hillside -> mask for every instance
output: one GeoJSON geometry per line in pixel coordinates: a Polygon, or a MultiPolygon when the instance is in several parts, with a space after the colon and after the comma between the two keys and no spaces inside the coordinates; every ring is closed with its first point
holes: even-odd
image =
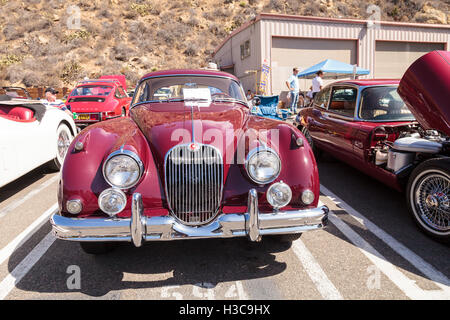
{"type": "Polygon", "coordinates": [[[112,0],[83,0],[78,2],[81,29],[68,29],[67,22],[75,21],[77,11],[68,7],[72,4],[62,0],[51,0],[47,1],[33,0],[24,1],[0,0],[0,76],[0,85],[51,86],[70,86],[83,77],[95,78],[101,74],[125,73],[129,85],[133,86],[144,73],[159,69],[187,67],[197,68],[206,65],[217,45],[233,30],[260,12],[265,12],[341,18],[368,19],[367,6],[372,3],[381,7],[381,20],[446,24],[450,23],[450,1],[394,0],[365,2],[354,0],[335,1],[331,0],[237,0],[174,0],[163,2],[154,0],[140,1],[112,0]]]}

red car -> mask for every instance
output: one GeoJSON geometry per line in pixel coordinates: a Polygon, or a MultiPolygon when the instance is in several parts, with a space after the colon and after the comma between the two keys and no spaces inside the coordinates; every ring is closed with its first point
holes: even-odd
{"type": "Polygon", "coordinates": [[[124,117],[128,115],[131,99],[126,92],[125,76],[104,76],[96,80],[85,80],[80,82],[70,94],[67,99],[66,105],[74,114],[74,119],[77,125],[82,127],[94,123],[118,117],[124,117]]]}
{"type": "Polygon", "coordinates": [[[130,112],[130,116],[92,125],[79,134],[69,148],[63,167],[59,193],[60,212],[52,217],[53,232],[60,239],[78,241],[87,253],[100,253],[109,249],[107,242],[122,241],[131,242],[138,247],[145,241],[209,238],[221,238],[247,236],[252,241],[259,241],[262,236],[277,236],[284,240],[292,240],[305,231],[320,229],[327,223],[328,207],[319,205],[319,180],[317,166],[311,149],[298,129],[289,124],[252,115],[242,87],[237,78],[227,73],[207,70],[173,70],[150,73],[143,77],[138,84],[130,112]]]}
{"type": "Polygon", "coordinates": [[[316,95],[311,107],[301,110],[297,118],[298,127],[318,155],[323,150],[388,185],[398,190],[406,192],[408,206],[417,225],[426,233],[440,240],[448,241],[450,234],[450,69],[450,52],[436,51],[423,56],[410,66],[401,80],[365,80],[336,82],[326,87],[316,95]]]}

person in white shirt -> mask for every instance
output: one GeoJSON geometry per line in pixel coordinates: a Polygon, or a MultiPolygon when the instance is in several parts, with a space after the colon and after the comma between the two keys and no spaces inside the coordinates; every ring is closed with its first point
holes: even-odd
{"type": "Polygon", "coordinates": [[[313,97],[315,97],[316,93],[320,91],[323,87],[323,79],[322,81],[323,72],[318,70],[317,75],[312,81],[312,89],[313,97]]]}
{"type": "Polygon", "coordinates": [[[298,68],[294,67],[296,68],[293,68],[293,74],[287,79],[286,84],[290,92],[291,103],[290,110],[294,113],[298,112],[297,111],[297,105],[299,94],[299,80],[297,76],[298,72],[298,68]]]}
{"type": "Polygon", "coordinates": [[[67,108],[62,100],[57,99],[57,98],[56,94],[59,92],[54,89],[55,88],[47,88],[45,91],[45,95],[46,99],[41,101],[44,105],[56,107],[64,111],[70,115],[72,116],[72,112],[67,108]]]}

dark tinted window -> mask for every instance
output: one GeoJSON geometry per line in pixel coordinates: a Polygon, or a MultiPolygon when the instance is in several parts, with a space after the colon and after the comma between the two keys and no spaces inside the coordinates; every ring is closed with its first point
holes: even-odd
{"type": "Polygon", "coordinates": [[[357,89],[350,87],[333,87],[330,103],[328,109],[329,110],[336,113],[353,118],[356,106],[357,94],[357,89]]]}
{"type": "Polygon", "coordinates": [[[318,107],[325,108],[327,107],[327,103],[330,95],[331,89],[332,88],[324,88],[324,89],[317,93],[314,99],[314,105],[318,107]]]}
{"type": "Polygon", "coordinates": [[[372,87],[364,89],[361,95],[361,106],[359,112],[359,117],[364,120],[381,121],[410,121],[414,120],[414,117],[409,110],[397,92],[397,87],[379,86],[381,87],[372,87]]]}

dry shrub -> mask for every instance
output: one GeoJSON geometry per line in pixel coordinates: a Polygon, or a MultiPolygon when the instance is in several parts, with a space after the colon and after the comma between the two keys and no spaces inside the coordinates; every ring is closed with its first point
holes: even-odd
{"type": "Polygon", "coordinates": [[[121,61],[126,61],[134,54],[134,50],[133,50],[125,44],[124,43],[120,43],[112,47],[110,54],[112,59],[118,60],[121,61]]]}
{"type": "Polygon", "coordinates": [[[17,83],[22,82],[24,73],[25,70],[23,69],[21,65],[14,64],[14,65],[9,66],[6,71],[6,80],[7,80],[11,83],[17,83]]]}
{"type": "Polygon", "coordinates": [[[13,24],[7,24],[3,29],[3,33],[7,41],[11,41],[23,37],[23,33],[13,24]]]}
{"type": "Polygon", "coordinates": [[[83,71],[83,69],[79,63],[74,61],[72,61],[65,64],[64,65],[59,75],[60,79],[65,83],[70,83],[79,79],[83,71]]]}
{"type": "Polygon", "coordinates": [[[181,42],[185,41],[185,38],[188,33],[189,29],[187,26],[179,22],[167,24],[161,24],[156,34],[156,39],[168,45],[172,45],[176,42],[181,42]]]}
{"type": "Polygon", "coordinates": [[[129,24],[128,28],[129,32],[129,39],[132,40],[140,40],[146,36],[148,36],[149,30],[144,22],[140,21],[134,21],[129,24]]]}
{"type": "Polygon", "coordinates": [[[183,53],[187,56],[197,56],[199,53],[199,47],[195,44],[191,42],[189,43],[188,43],[186,48],[183,53]]]}
{"type": "Polygon", "coordinates": [[[33,86],[37,87],[43,85],[45,81],[42,76],[42,75],[35,72],[31,70],[25,70],[24,74],[23,75],[22,83],[27,87],[31,87],[33,86]]]}

